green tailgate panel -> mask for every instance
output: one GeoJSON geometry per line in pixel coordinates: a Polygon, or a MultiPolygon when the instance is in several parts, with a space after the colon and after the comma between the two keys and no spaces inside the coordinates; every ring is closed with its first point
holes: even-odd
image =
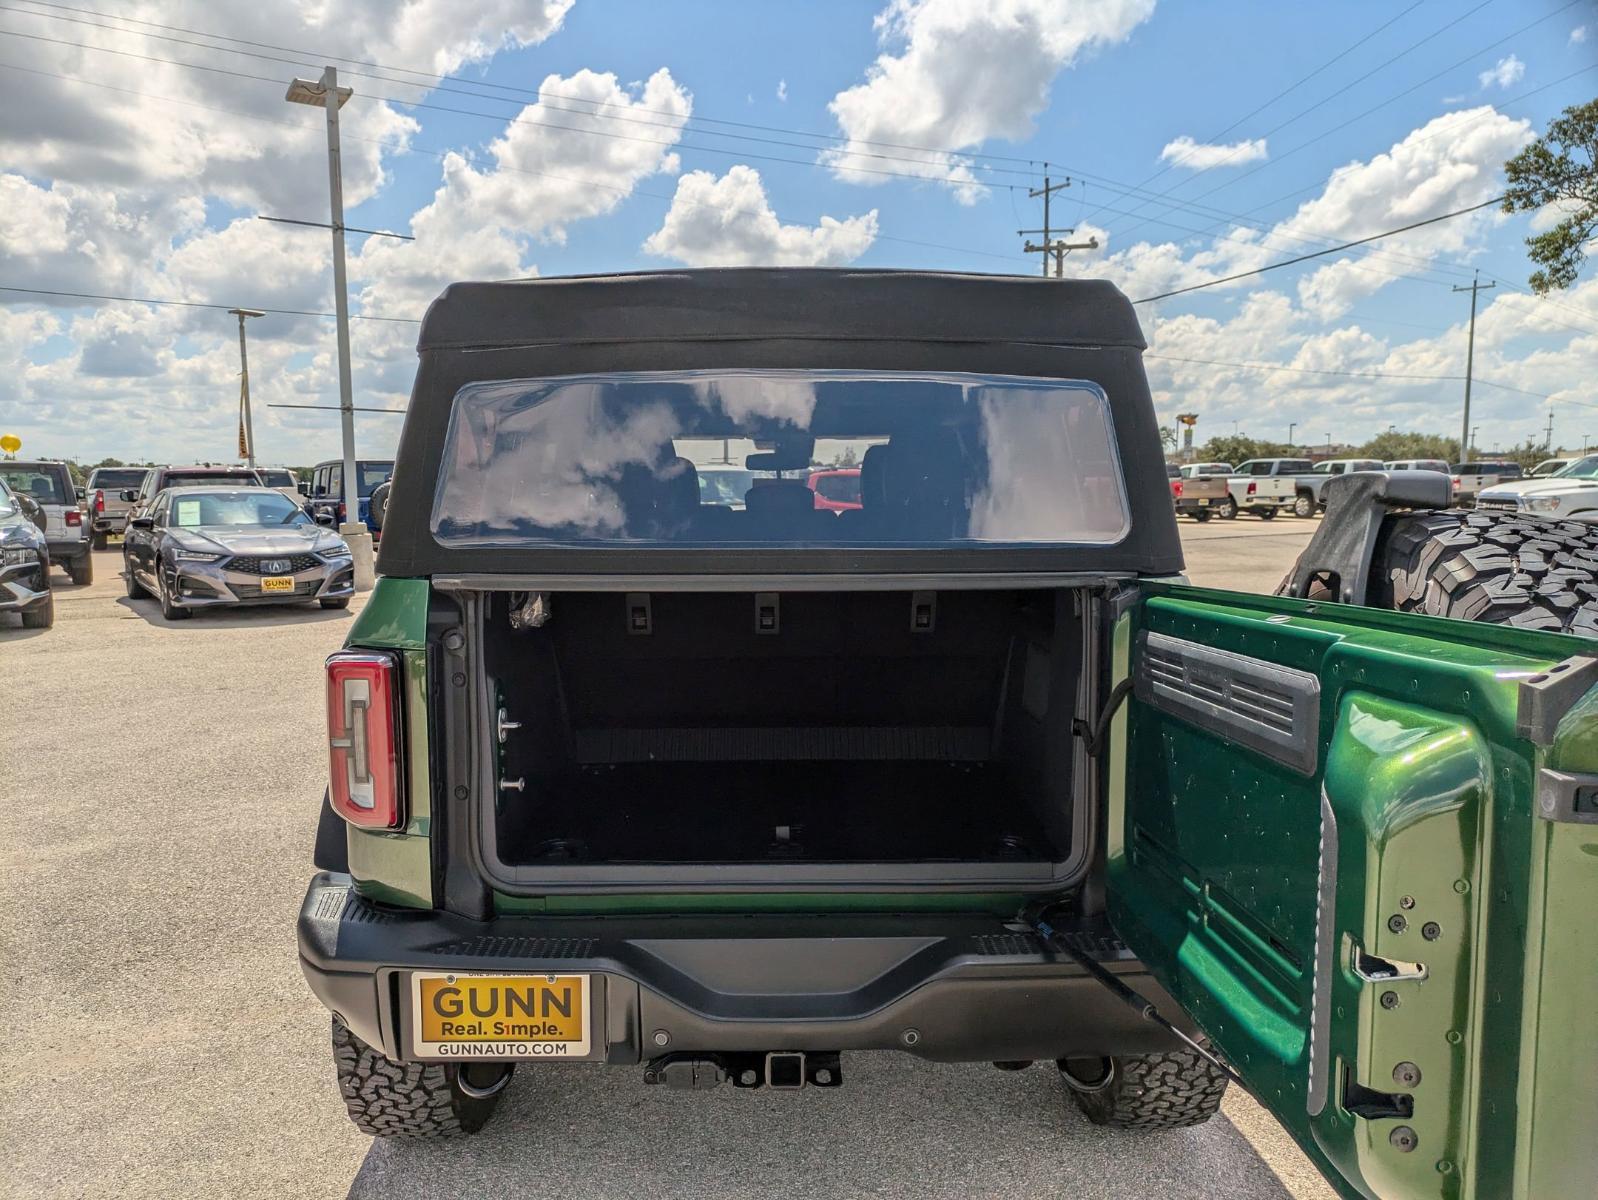
{"type": "MultiPolygon", "coordinates": [[[[1593,919],[1580,931],[1559,904],[1598,912],[1598,826],[1536,821],[1532,806],[1540,754],[1516,732],[1520,683],[1591,645],[1546,635],[1185,588],[1156,588],[1118,632],[1117,667],[1140,680],[1121,722],[1127,739],[1112,769],[1109,856],[1111,912],[1118,929],[1301,1143],[1351,1196],[1430,1197],[1576,1194],[1549,1184],[1517,1192],[1510,1177],[1533,1161],[1515,1126],[1529,1104],[1577,1106],[1563,1120],[1591,1126],[1594,1087],[1592,1013],[1585,1014],[1584,1084],[1557,1061],[1524,1078],[1551,1051],[1549,1017],[1576,1019],[1571,1002],[1523,990],[1522,979],[1556,947],[1583,956],[1580,965],[1552,963],[1553,979],[1589,972],[1574,992],[1590,1006],[1598,995],[1593,919]]],[[[1598,760],[1598,690],[1560,726],[1566,769],[1593,771],[1598,760]]],[[[1577,1141],[1554,1114],[1547,1120],[1566,1157],[1593,1167],[1592,1136],[1577,1141]]]]}

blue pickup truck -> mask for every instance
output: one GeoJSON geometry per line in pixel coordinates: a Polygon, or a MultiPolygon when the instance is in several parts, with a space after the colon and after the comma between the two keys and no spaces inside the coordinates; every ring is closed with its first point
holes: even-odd
{"type": "MultiPolygon", "coordinates": [[[[348,520],[345,510],[342,460],[331,460],[315,466],[306,496],[305,509],[315,520],[329,515],[335,528],[348,520]]],[[[375,489],[389,479],[393,471],[393,460],[357,460],[356,467],[359,519],[370,527],[370,500],[375,489]]]]}

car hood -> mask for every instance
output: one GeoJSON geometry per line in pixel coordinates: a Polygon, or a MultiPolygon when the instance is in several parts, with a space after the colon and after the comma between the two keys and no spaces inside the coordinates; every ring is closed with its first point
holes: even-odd
{"type": "Polygon", "coordinates": [[[1598,480],[1581,478],[1556,478],[1546,477],[1539,479],[1526,479],[1498,484],[1484,490],[1479,494],[1485,498],[1503,498],[1529,496],[1544,494],[1562,494],[1580,490],[1598,488],[1598,480]]]}
{"type": "Polygon", "coordinates": [[[187,550],[257,555],[291,555],[309,552],[327,552],[344,546],[341,539],[319,527],[272,529],[245,528],[229,526],[202,526],[172,532],[171,539],[187,550]]]}

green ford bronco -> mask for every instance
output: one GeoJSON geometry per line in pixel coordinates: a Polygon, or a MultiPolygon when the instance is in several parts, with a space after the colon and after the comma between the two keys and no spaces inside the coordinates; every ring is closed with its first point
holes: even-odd
{"type": "Polygon", "coordinates": [[[479,1130],[518,1063],[583,1062],[638,1069],[643,1083],[675,1088],[839,1086],[845,1051],[892,1049],[942,1062],[1057,1063],[1063,1090],[1097,1123],[1152,1129],[1206,1120],[1234,1078],[1268,1107],[1347,1197],[1548,1197],[1592,1194],[1598,1042],[1598,652],[1593,641],[1598,543],[1588,526],[1449,511],[1447,477],[1421,472],[1349,476],[1278,597],[1187,587],[1134,309],[1107,283],[874,271],[730,270],[455,285],[429,309],[382,539],[379,585],[327,670],[331,780],[297,937],[306,978],[332,1015],[332,1052],[348,1113],[370,1134],[414,1136],[479,1130]]]}

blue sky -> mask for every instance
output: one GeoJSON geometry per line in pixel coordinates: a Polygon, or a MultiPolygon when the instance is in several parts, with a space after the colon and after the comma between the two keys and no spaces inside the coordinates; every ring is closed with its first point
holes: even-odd
{"type": "MultiPolygon", "coordinates": [[[[1110,277],[1135,297],[1186,286],[1478,203],[1499,193],[1502,163],[1564,107],[1592,98],[1598,77],[1598,21],[1589,2],[1503,0],[1319,6],[1114,0],[883,0],[809,5],[490,0],[469,7],[414,0],[400,17],[379,0],[341,4],[334,19],[309,0],[150,0],[131,10],[84,0],[69,9],[22,0],[0,18],[0,285],[323,311],[331,306],[326,233],[257,222],[256,213],[325,219],[325,174],[317,115],[282,103],[280,80],[335,55],[383,67],[344,66],[357,96],[345,110],[349,222],[415,233],[415,243],[351,241],[351,293],[368,320],[355,326],[358,402],[403,408],[414,366],[411,318],[450,279],[763,262],[1037,272],[1014,232],[1042,220],[1028,187],[1070,176],[1053,218],[1102,244],[1066,259],[1068,274],[1110,277]]],[[[1451,291],[1477,271],[1500,285],[1484,295],[1478,341],[1478,446],[1518,443],[1554,413],[1556,442],[1598,441],[1598,286],[1590,280],[1548,301],[1526,296],[1523,238],[1553,218],[1482,211],[1356,251],[1143,307],[1160,412],[1199,411],[1199,432],[1357,441],[1388,427],[1457,432],[1468,298],[1451,291]]],[[[0,428],[23,436],[28,452],[85,457],[223,458],[230,454],[238,368],[233,319],[215,311],[0,294],[0,428]]],[[[264,461],[305,463],[336,452],[332,415],[266,405],[334,402],[331,322],[273,314],[250,328],[258,449],[264,461]]],[[[398,419],[362,415],[362,454],[387,453],[398,419]]]]}

